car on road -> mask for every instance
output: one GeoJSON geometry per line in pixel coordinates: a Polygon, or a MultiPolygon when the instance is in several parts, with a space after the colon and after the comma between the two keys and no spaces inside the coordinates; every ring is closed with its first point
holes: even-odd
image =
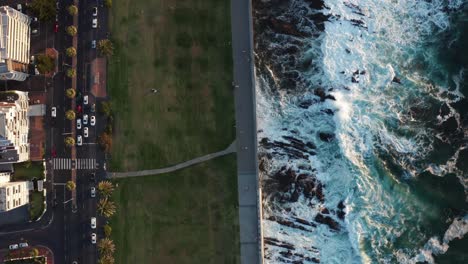
{"type": "Polygon", "coordinates": [[[82,113],[82,109],[83,110],[81,105],[77,105],[77,111],[78,113],[82,113]]]}
{"type": "Polygon", "coordinates": [[[91,187],[91,192],[90,193],[92,198],[96,197],[96,191],[95,187],[91,187]]]}
{"type": "Polygon", "coordinates": [[[79,135],[77,137],[77,144],[78,146],[82,146],[82,141],[83,143],[82,138],[82,137],[83,136],[79,135]]]}
{"type": "Polygon", "coordinates": [[[95,177],[95,173],[91,173],[90,176],[90,181],[95,182],[96,181],[95,177]]]}
{"type": "Polygon", "coordinates": [[[96,234],[94,233],[92,233],[91,236],[91,242],[92,244],[96,244],[97,238],[96,234]]]}
{"type": "Polygon", "coordinates": [[[96,40],[92,40],[91,43],[91,48],[94,49],[96,48],[96,40]]]}
{"type": "Polygon", "coordinates": [[[93,7],[92,12],[93,16],[97,16],[98,14],[98,8],[97,7],[93,7]]]}
{"type": "Polygon", "coordinates": [[[91,112],[94,113],[95,113],[96,107],[96,106],[94,103],[91,107],[91,112]]]}
{"type": "Polygon", "coordinates": [[[20,243],[19,244],[20,249],[21,248],[25,248],[29,246],[28,243],[24,242],[20,243]]]}
{"type": "Polygon", "coordinates": [[[86,95],[83,97],[83,101],[84,105],[87,105],[88,103],[88,95],[86,95]]]}
{"type": "Polygon", "coordinates": [[[103,169],[106,170],[107,170],[106,166],[106,162],[104,162],[103,165],[103,169]]]}
{"type": "Polygon", "coordinates": [[[90,123],[91,126],[95,126],[96,121],[95,116],[91,116],[90,123]]]}
{"type": "Polygon", "coordinates": [[[20,12],[22,12],[22,5],[21,4],[17,4],[17,10],[20,12]]]}
{"type": "Polygon", "coordinates": [[[88,127],[84,127],[84,137],[87,138],[89,134],[88,131],[88,127]]]}
{"type": "Polygon", "coordinates": [[[15,250],[19,248],[18,244],[11,244],[13,245],[9,245],[9,249],[11,250],[15,250]]]}
{"type": "Polygon", "coordinates": [[[57,114],[57,108],[56,107],[52,107],[51,112],[51,116],[55,118],[57,114]]]}
{"type": "Polygon", "coordinates": [[[79,131],[82,127],[82,124],[81,119],[77,119],[77,128],[79,131]]]}
{"type": "Polygon", "coordinates": [[[92,229],[96,229],[96,217],[91,217],[91,227],[92,229]]]}
{"type": "Polygon", "coordinates": [[[92,28],[97,28],[98,21],[97,18],[94,18],[92,21],[92,28]]]}
{"type": "Polygon", "coordinates": [[[83,116],[83,124],[86,125],[88,124],[88,115],[86,114],[84,115],[83,116]]]}
{"type": "Polygon", "coordinates": [[[57,33],[59,29],[59,26],[57,22],[54,24],[54,32],[57,33]]]}
{"type": "Polygon", "coordinates": [[[54,158],[58,157],[57,156],[56,148],[54,147],[52,147],[51,154],[52,157],[54,158]]]}

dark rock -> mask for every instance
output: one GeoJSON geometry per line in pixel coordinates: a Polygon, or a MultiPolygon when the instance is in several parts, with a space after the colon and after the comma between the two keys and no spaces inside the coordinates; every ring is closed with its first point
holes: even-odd
{"type": "Polygon", "coordinates": [[[359,70],[355,70],[357,71],[353,72],[353,75],[358,75],[359,74],[359,70]]]}
{"type": "Polygon", "coordinates": [[[283,218],[272,216],[271,216],[267,218],[268,220],[277,222],[278,224],[301,230],[310,232],[312,231],[308,229],[301,225],[299,225],[289,220],[287,220],[283,218]]]}
{"type": "Polygon", "coordinates": [[[345,50],[348,54],[352,52],[350,50],[346,48],[345,50]]]}
{"type": "Polygon", "coordinates": [[[334,114],[333,110],[329,109],[325,109],[320,111],[328,115],[334,115],[334,114]]]}
{"type": "Polygon", "coordinates": [[[367,71],[363,70],[359,73],[362,75],[366,74],[366,72],[367,71]]]}
{"type": "Polygon", "coordinates": [[[323,208],[321,211],[322,214],[329,214],[330,213],[328,209],[327,208],[323,208]]]}
{"type": "Polygon", "coordinates": [[[321,213],[317,214],[314,220],[319,223],[327,225],[329,228],[335,231],[339,231],[340,230],[340,226],[339,223],[329,216],[323,216],[321,213]]]}
{"type": "Polygon", "coordinates": [[[306,109],[308,108],[314,103],[313,100],[308,100],[300,102],[298,106],[301,108],[306,109]]]}
{"type": "Polygon", "coordinates": [[[322,101],[322,102],[326,100],[326,99],[337,100],[331,95],[327,95],[324,89],[322,88],[318,88],[314,90],[314,95],[318,96],[319,98],[320,96],[320,101],[322,101]]]}
{"type": "Polygon", "coordinates": [[[341,71],[338,73],[344,74],[345,72],[346,71],[341,71]]]}
{"type": "Polygon", "coordinates": [[[323,141],[326,142],[330,142],[334,140],[335,136],[333,133],[320,132],[319,134],[319,138],[323,141]]]}
{"type": "Polygon", "coordinates": [[[317,225],[313,223],[306,220],[295,217],[293,217],[295,221],[296,221],[301,224],[313,227],[316,227],[317,225]]]}
{"type": "Polygon", "coordinates": [[[359,83],[358,77],[357,79],[355,76],[352,76],[351,80],[353,84],[354,83],[359,83]]]}
{"type": "Polygon", "coordinates": [[[307,142],[306,145],[307,147],[312,149],[316,149],[315,143],[314,145],[312,142],[307,142]]]}
{"type": "Polygon", "coordinates": [[[293,23],[291,23],[274,18],[270,18],[269,21],[269,25],[272,30],[277,33],[294,36],[299,37],[305,37],[308,35],[307,34],[298,30],[293,23]]]}
{"type": "Polygon", "coordinates": [[[291,250],[295,250],[294,246],[293,245],[286,242],[280,241],[277,239],[269,237],[264,237],[263,240],[264,243],[266,244],[275,246],[291,250]]]}
{"type": "Polygon", "coordinates": [[[328,95],[324,98],[326,99],[330,99],[331,100],[336,101],[335,97],[332,95],[328,95]]]}
{"type": "Polygon", "coordinates": [[[350,21],[352,25],[366,29],[367,29],[367,27],[363,21],[356,19],[351,19],[350,21]]]}
{"type": "Polygon", "coordinates": [[[340,201],[338,205],[337,206],[338,210],[337,215],[340,220],[344,220],[345,217],[345,213],[344,209],[345,209],[344,201],[340,201]]]}
{"type": "Polygon", "coordinates": [[[401,80],[397,77],[396,76],[392,79],[393,80],[391,81],[396,83],[401,84],[401,80]]]}

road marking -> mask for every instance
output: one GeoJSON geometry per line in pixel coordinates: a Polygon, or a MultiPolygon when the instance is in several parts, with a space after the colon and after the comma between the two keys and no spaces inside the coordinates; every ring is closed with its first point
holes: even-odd
{"type": "Polygon", "coordinates": [[[96,169],[96,159],[77,159],[73,162],[71,159],[65,158],[56,158],[52,160],[52,162],[54,170],[68,170],[72,169],[73,164],[76,169],[88,170],[91,170],[96,169]]]}

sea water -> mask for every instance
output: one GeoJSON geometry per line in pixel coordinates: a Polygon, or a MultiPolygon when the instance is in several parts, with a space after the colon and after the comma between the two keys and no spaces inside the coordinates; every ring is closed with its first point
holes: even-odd
{"type": "Polygon", "coordinates": [[[254,1],[255,42],[259,155],[262,186],[265,191],[263,199],[264,215],[263,221],[267,263],[386,263],[468,263],[467,241],[463,238],[468,231],[467,195],[468,183],[468,5],[466,1],[376,0],[342,1],[335,0],[315,1],[300,0],[280,1],[259,1],[254,1]],[[452,252],[450,248],[454,242],[457,246],[452,252]]]}

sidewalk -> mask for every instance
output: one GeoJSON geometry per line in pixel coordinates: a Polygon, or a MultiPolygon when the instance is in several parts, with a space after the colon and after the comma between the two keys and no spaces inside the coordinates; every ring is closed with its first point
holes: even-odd
{"type": "MultiPolygon", "coordinates": [[[[72,192],[72,208],[77,208],[76,197],[76,187],[72,192]]],[[[73,119],[71,126],[71,135],[75,140],[76,138],[76,131],[75,127],[76,123],[73,119]]],[[[71,173],[71,179],[76,185],[76,169],[72,166],[71,173]]],[[[76,158],[76,146],[72,146],[71,149],[71,160],[75,160],[76,158]]],[[[78,34],[76,34],[73,38],[73,47],[78,51],[77,45],[78,41],[78,34]]],[[[76,90],[77,90],[77,76],[75,75],[72,79],[72,88],[76,90]]],[[[78,54],[72,58],[72,68],[75,69],[77,68],[77,58],[78,54]]],[[[74,15],[76,16],[73,16],[73,24],[79,31],[78,26],[78,15],[74,15]]],[[[74,97],[72,100],[72,104],[71,109],[75,110],[76,108],[76,100],[74,97]]],[[[74,0],[74,4],[78,7],[78,0],[74,0]]]]}

